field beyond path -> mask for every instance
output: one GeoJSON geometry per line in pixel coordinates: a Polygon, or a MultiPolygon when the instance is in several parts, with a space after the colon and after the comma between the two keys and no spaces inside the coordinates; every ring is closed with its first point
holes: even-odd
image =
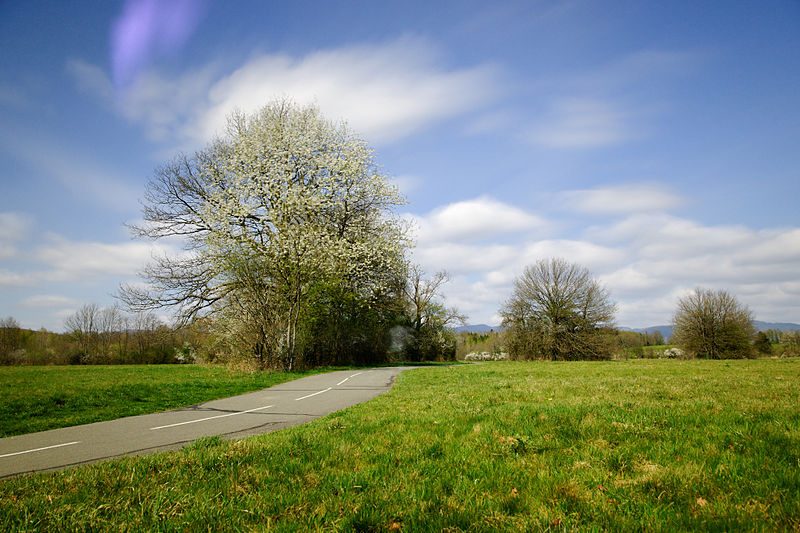
{"type": "Polygon", "coordinates": [[[230,439],[266,433],[305,423],[320,417],[368,400],[390,389],[395,377],[407,367],[384,367],[378,368],[321,373],[253,392],[173,410],[16,436],[0,439],[0,478],[27,473],[59,469],[129,455],[137,455],[181,448],[201,438],[220,437],[230,439]]]}
{"type": "Polygon", "coordinates": [[[234,370],[218,365],[93,365],[89,366],[38,366],[0,367],[0,437],[5,437],[162,411],[258,390],[331,369],[289,373],[234,370]]]}
{"type": "Polygon", "coordinates": [[[192,530],[197,529],[359,530],[458,531],[590,530],[800,530],[800,359],[735,361],[641,360],[587,363],[508,363],[409,370],[399,375],[395,388],[371,401],[288,430],[234,442],[206,438],[181,451],[117,460],[52,474],[24,476],[0,481],[0,530],[60,530],[65,523],[76,529],[192,530]]]}

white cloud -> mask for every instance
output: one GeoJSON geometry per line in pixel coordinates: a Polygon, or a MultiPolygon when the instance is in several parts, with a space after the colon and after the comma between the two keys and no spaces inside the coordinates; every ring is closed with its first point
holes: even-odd
{"type": "MultiPolygon", "coordinates": [[[[444,290],[449,302],[470,315],[470,322],[498,325],[496,312],[510,294],[514,278],[520,274],[525,266],[543,258],[562,257],[588,267],[610,290],[613,298],[619,303],[617,324],[635,327],[645,327],[669,322],[678,298],[697,286],[725,289],[737,296],[754,311],[758,319],[800,322],[800,228],[777,228],[757,230],[743,226],[707,225],[661,212],[642,213],[630,208],[620,208],[622,219],[590,227],[579,237],[567,239],[554,234],[545,239],[539,228],[554,232],[560,227],[559,220],[544,221],[539,215],[497,201],[481,198],[439,207],[428,214],[414,216],[422,231],[413,259],[430,272],[446,268],[455,278],[444,290]],[[500,205],[503,211],[514,214],[509,220],[479,217],[483,230],[468,225],[462,215],[471,203],[482,205],[500,205]],[[521,232],[515,230],[526,225],[517,221],[528,221],[533,231],[521,232]],[[475,239],[476,234],[487,236],[485,240],[475,239]]],[[[596,195],[587,192],[582,199],[590,208],[611,189],[596,195]]],[[[680,200],[655,189],[655,197],[677,206],[680,200]]],[[[630,188],[643,194],[649,191],[648,184],[630,188]]]]}
{"type": "Polygon", "coordinates": [[[455,240],[466,242],[491,238],[498,239],[504,235],[523,232],[529,234],[541,232],[545,225],[544,219],[488,197],[481,197],[475,199],[453,203],[436,209],[427,215],[412,218],[418,229],[417,238],[424,243],[430,243],[455,240]]]}
{"type": "Polygon", "coordinates": [[[629,185],[619,185],[583,190],[565,191],[559,195],[564,208],[591,214],[624,214],[661,212],[668,211],[681,205],[684,201],[681,197],[667,190],[663,186],[656,184],[633,184],[629,185]]]}
{"type": "MultiPolygon", "coordinates": [[[[205,143],[224,129],[226,116],[235,109],[251,112],[277,97],[288,95],[300,104],[317,103],[328,118],[347,120],[351,127],[371,143],[384,143],[394,141],[432,124],[478,108],[489,101],[498,91],[497,70],[485,65],[456,70],[445,69],[435,63],[436,50],[421,39],[405,38],[382,44],[369,44],[317,51],[302,57],[293,57],[283,54],[256,55],[227,75],[219,63],[212,63],[202,68],[176,76],[170,76],[151,71],[139,76],[119,98],[120,110],[129,120],[143,124],[152,138],[196,147],[205,143]]],[[[79,86],[105,99],[111,83],[106,74],[100,79],[97,68],[77,60],[68,62],[68,70],[79,86]]]]}
{"type": "Polygon", "coordinates": [[[493,81],[494,70],[485,66],[447,72],[434,65],[431,59],[435,51],[422,41],[408,38],[382,45],[366,45],[319,51],[298,59],[281,56],[264,56],[251,61],[214,85],[210,92],[211,109],[201,118],[201,131],[207,135],[219,130],[226,115],[236,107],[250,112],[277,95],[288,94],[301,103],[317,102],[325,113],[333,118],[346,119],[356,131],[372,142],[387,142],[401,138],[427,125],[471,110],[487,101],[496,91],[493,81]]]}
{"type": "Polygon", "coordinates": [[[163,244],[144,242],[106,243],[71,241],[60,236],[52,234],[47,238],[49,242],[35,250],[35,257],[44,268],[39,276],[46,281],[90,281],[98,277],[135,277],[137,272],[150,261],[154,254],[159,254],[169,251],[163,244]]]}

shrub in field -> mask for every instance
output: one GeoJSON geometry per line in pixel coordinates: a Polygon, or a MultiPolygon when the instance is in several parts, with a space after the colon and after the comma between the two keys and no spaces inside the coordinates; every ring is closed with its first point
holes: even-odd
{"type": "Polygon", "coordinates": [[[678,348],[668,348],[662,354],[661,358],[676,359],[686,359],[686,353],[682,350],[678,348]]]}
{"type": "Polygon", "coordinates": [[[465,361],[504,361],[509,359],[508,354],[504,352],[497,352],[493,353],[489,352],[471,352],[465,356],[465,361]]]}
{"type": "Polygon", "coordinates": [[[528,266],[514,282],[514,292],[500,311],[506,331],[508,352],[516,359],[576,360],[585,359],[610,359],[613,351],[608,333],[613,323],[616,306],[610,299],[608,292],[591,274],[586,268],[559,258],[553,258],[528,266]]]}
{"type": "Polygon", "coordinates": [[[772,353],[772,345],[766,333],[760,330],[756,335],[753,345],[754,348],[759,354],[768,355],[772,353]]]}
{"type": "Polygon", "coordinates": [[[753,325],[753,315],[749,308],[740,303],[734,296],[725,291],[698,288],[678,301],[678,306],[673,319],[674,332],[671,341],[680,345],[687,351],[698,357],[704,357],[713,359],[732,358],[742,358],[750,355],[752,351],[751,340],[755,331],[753,325]]]}
{"type": "Polygon", "coordinates": [[[800,355],[800,333],[796,330],[785,331],[781,336],[781,343],[783,346],[783,356],[796,356],[800,355]]]}

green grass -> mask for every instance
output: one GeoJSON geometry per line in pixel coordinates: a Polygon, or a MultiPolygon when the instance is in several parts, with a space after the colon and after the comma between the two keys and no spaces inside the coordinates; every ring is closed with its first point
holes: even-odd
{"type": "Polygon", "coordinates": [[[373,400],[300,427],[235,442],[206,438],[183,450],[137,458],[127,458],[52,474],[31,475],[0,481],[0,530],[157,530],[404,531],[685,531],[800,530],[800,360],[697,361],[651,360],[585,363],[504,363],[410,370],[400,375],[393,390],[373,400]]]}
{"type": "Polygon", "coordinates": [[[236,371],[221,366],[201,365],[148,365],[120,366],[68,366],[0,367],[0,438],[9,436],[166,410],[261,389],[283,382],[301,377],[308,373],[279,373],[236,371]]]}

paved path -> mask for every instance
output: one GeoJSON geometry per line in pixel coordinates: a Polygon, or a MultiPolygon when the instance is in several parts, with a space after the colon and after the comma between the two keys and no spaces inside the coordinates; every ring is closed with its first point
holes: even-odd
{"type": "Polygon", "coordinates": [[[135,455],[180,448],[202,437],[220,435],[230,439],[269,432],[303,423],[370,399],[390,389],[396,376],[408,366],[360,370],[340,371],[310,376],[255,392],[169,411],[77,426],[0,439],[0,478],[29,472],[59,469],[125,455],[135,455]]]}

